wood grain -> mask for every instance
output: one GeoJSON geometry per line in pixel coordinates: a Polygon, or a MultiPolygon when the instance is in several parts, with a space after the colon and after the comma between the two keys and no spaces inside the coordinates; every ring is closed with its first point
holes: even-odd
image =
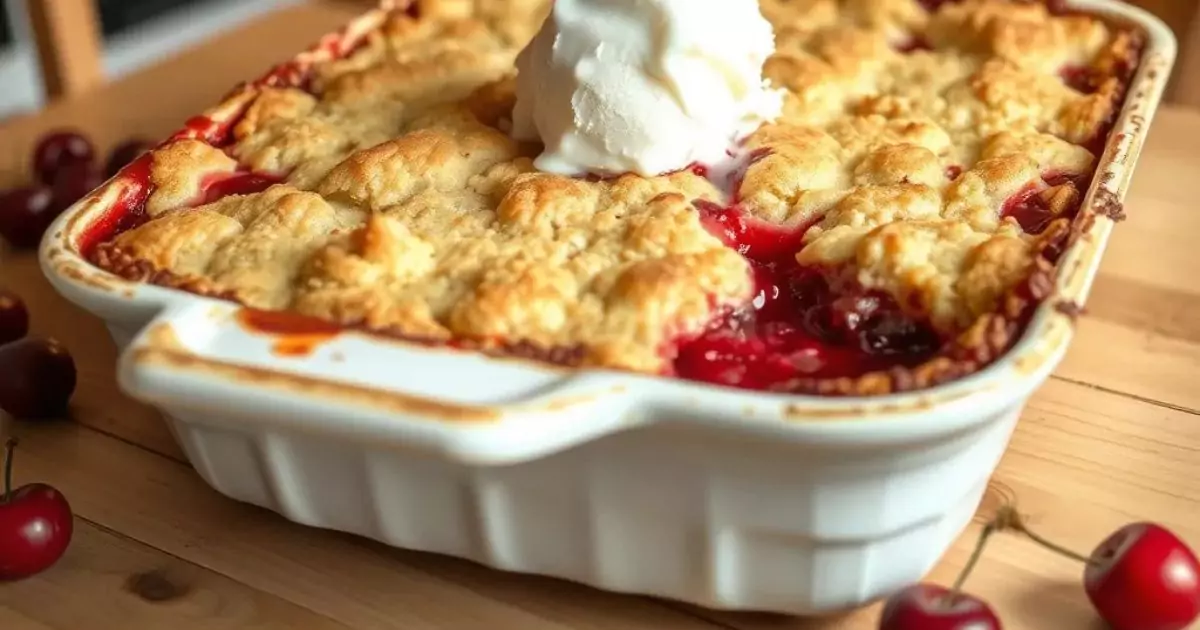
{"type": "MultiPolygon", "coordinates": [[[[210,489],[190,469],[155,412],[119,394],[113,376],[115,353],[102,324],[67,304],[48,287],[30,253],[0,252],[0,283],[18,290],[32,307],[36,334],[59,336],[75,353],[81,374],[70,423],[19,427],[25,440],[17,478],[52,482],[68,494],[85,525],[63,564],[33,581],[0,588],[0,628],[20,630],[114,628],[112,612],[132,610],[129,627],[219,627],[229,619],[248,620],[249,627],[488,628],[520,630],[617,629],[871,630],[878,608],[830,619],[810,620],[704,611],[676,603],[613,595],[558,581],[498,573],[466,562],[391,549],[349,536],[303,528],[267,512],[227,500],[210,489]],[[116,576],[149,571],[155,566],[185,577],[203,600],[178,607],[144,605],[121,594],[116,576]],[[72,616],[91,606],[105,612],[92,625],[72,616]],[[55,602],[65,610],[43,610],[24,601],[55,602]],[[217,611],[200,621],[197,610],[217,611]]],[[[1200,256],[1193,242],[1200,229],[1193,182],[1200,169],[1200,113],[1166,108],[1157,119],[1127,204],[1129,218],[1115,234],[1071,351],[1054,378],[1032,399],[995,478],[997,491],[985,501],[985,514],[1003,496],[1014,497],[1042,532],[1084,552],[1120,524],[1137,519],[1162,521],[1200,545],[1200,387],[1200,256]]],[[[354,3],[311,3],[281,12],[160,65],[91,92],[86,100],[64,99],[41,114],[0,125],[0,184],[10,183],[25,172],[28,148],[43,131],[68,124],[86,130],[104,148],[131,134],[159,137],[220,96],[231,85],[278,60],[272,50],[297,49],[360,10],[354,3]]],[[[1098,628],[1078,585],[1081,568],[1014,537],[995,539],[967,587],[993,602],[1010,630],[1098,628]]],[[[963,564],[977,532],[969,531],[930,577],[946,583],[963,564]]]]}
{"type": "Polygon", "coordinates": [[[0,627],[5,628],[14,628],[20,630],[57,630],[35,619],[25,616],[6,606],[0,606],[0,627]]]}
{"type": "Polygon", "coordinates": [[[229,578],[174,557],[78,518],[69,553],[52,571],[0,588],[0,628],[53,628],[63,630],[127,630],[131,628],[169,628],[181,630],[287,630],[298,628],[317,630],[349,630],[347,626],[280,599],[255,590],[229,578]]]}

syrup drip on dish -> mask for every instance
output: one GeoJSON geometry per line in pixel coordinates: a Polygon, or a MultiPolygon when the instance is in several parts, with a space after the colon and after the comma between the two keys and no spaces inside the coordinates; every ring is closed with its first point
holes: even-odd
{"type": "Polygon", "coordinates": [[[273,337],[272,353],[278,356],[292,358],[301,358],[311,355],[323,344],[332,340],[345,329],[341,326],[314,318],[310,318],[284,312],[275,312],[250,309],[242,309],[237,316],[237,320],[244,330],[254,333],[273,337]]]}

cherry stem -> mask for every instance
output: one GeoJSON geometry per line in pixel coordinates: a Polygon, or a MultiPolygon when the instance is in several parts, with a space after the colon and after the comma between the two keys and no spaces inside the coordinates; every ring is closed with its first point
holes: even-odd
{"type": "Polygon", "coordinates": [[[1029,529],[1018,511],[1009,505],[1000,508],[995,517],[985,525],[981,532],[971,556],[953,584],[951,591],[951,596],[956,597],[961,594],[963,586],[981,558],[989,540],[994,533],[1005,531],[1012,531],[1023,535],[1038,544],[1052,551],[1086,564],[1094,564],[1094,561],[1072,550],[1052,542],[1029,529]]]}
{"type": "Polygon", "coordinates": [[[953,597],[957,597],[961,592],[966,581],[981,558],[984,550],[990,537],[1000,529],[996,521],[992,521],[985,525],[978,539],[975,547],[967,563],[959,574],[952,587],[951,592],[953,597]]]}
{"type": "Polygon", "coordinates": [[[1052,551],[1085,564],[1094,564],[1091,559],[1045,538],[1028,528],[1020,514],[1013,508],[1005,507],[1000,510],[995,519],[989,524],[999,528],[1020,533],[1034,542],[1052,551]]]}
{"type": "Polygon", "coordinates": [[[9,438],[6,443],[5,452],[4,475],[4,486],[3,503],[9,503],[12,492],[12,474],[14,454],[18,442],[17,438],[9,438]]]}

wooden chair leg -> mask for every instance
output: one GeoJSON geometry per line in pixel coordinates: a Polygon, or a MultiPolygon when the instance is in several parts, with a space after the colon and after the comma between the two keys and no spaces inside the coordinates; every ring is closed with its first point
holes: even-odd
{"type": "Polygon", "coordinates": [[[47,98],[54,99],[84,92],[104,81],[100,25],[94,0],[26,0],[38,51],[47,98]]]}
{"type": "Polygon", "coordinates": [[[1197,7],[1196,13],[1192,17],[1191,24],[1183,41],[1179,59],[1179,70],[1177,74],[1178,84],[1175,89],[1174,102],[1193,107],[1200,107],[1200,7],[1197,7]]]}

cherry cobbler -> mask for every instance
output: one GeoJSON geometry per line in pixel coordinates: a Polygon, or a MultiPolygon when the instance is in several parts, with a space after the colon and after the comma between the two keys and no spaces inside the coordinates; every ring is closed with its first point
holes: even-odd
{"type": "Polygon", "coordinates": [[[1140,50],[1139,34],[1055,4],[1001,0],[761,0],[761,10],[777,31],[777,51],[764,66],[767,79],[787,92],[783,116],[746,137],[726,168],[702,164],[662,176],[570,177],[539,172],[532,164],[541,147],[511,139],[516,57],[546,16],[549,0],[434,0],[395,13],[356,49],[283,80],[265,81],[234,125],[207,141],[183,138],[164,144],[125,172],[150,184],[88,249],[91,261],[121,276],[414,340],[585,366],[673,376],[722,385],[780,392],[869,395],[926,387],[976,371],[1010,348],[1036,303],[1048,296],[1058,256],[1085,218],[1076,216],[1140,50]]]}

